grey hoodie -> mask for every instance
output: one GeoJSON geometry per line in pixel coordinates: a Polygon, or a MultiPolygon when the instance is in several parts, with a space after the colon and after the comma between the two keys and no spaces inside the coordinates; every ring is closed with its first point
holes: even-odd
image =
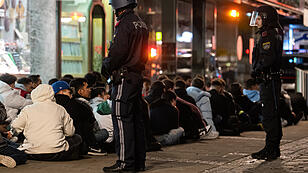
{"type": "Polygon", "coordinates": [[[192,86],[191,86],[186,89],[186,90],[188,94],[189,95],[194,98],[194,99],[202,114],[203,119],[207,122],[207,124],[211,125],[213,130],[213,131],[217,131],[216,130],[214,123],[212,119],[212,113],[210,101],[211,94],[196,87],[192,86]]]}
{"type": "Polygon", "coordinates": [[[32,104],[32,101],[28,99],[26,99],[19,95],[19,91],[16,90],[11,88],[8,84],[2,81],[0,81],[0,97],[2,97],[3,101],[2,103],[6,106],[5,107],[7,114],[7,121],[12,121],[17,118],[17,115],[18,111],[22,109],[26,106],[32,104]]]}

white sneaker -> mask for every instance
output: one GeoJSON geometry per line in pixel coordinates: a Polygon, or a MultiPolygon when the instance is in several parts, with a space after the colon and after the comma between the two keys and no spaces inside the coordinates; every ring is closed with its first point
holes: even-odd
{"type": "Polygon", "coordinates": [[[96,149],[89,147],[88,155],[99,156],[106,156],[107,154],[107,152],[103,151],[100,149],[96,149]]]}
{"type": "Polygon", "coordinates": [[[1,164],[9,168],[13,168],[16,167],[16,161],[11,157],[3,155],[0,155],[0,164],[1,164]]]}
{"type": "Polygon", "coordinates": [[[209,125],[205,127],[208,134],[209,133],[212,131],[212,127],[213,126],[209,125]]]}
{"type": "Polygon", "coordinates": [[[25,144],[20,145],[17,149],[21,151],[24,151],[32,147],[32,144],[27,143],[25,144]]]}
{"type": "Polygon", "coordinates": [[[12,142],[16,143],[18,141],[18,137],[14,136],[9,140],[12,142]]]}
{"type": "Polygon", "coordinates": [[[215,131],[212,131],[204,135],[200,136],[200,139],[205,140],[215,139],[219,137],[219,132],[215,131]]]}

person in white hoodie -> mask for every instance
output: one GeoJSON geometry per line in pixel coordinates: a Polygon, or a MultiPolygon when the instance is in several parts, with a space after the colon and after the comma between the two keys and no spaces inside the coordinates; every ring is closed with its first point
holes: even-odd
{"type": "Polygon", "coordinates": [[[91,92],[91,98],[90,103],[93,110],[93,113],[99,125],[100,129],[105,129],[108,131],[109,135],[108,139],[104,142],[111,143],[113,140],[113,126],[111,114],[111,104],[112,104],[110,100],[108,100],[110,96],[106,92],[105,88],[99,87],[95,87],[97,88],[93,88],[91,92]]]}
{"type": "Polygon", "coordinates": [[[32,102],[30,99],[26,99],[20,95],[19,91],[14,89],[15,87],[15,83],[17,79],[14,75],[8,74],[7,73],[0,76],[0,96],[2,97],[3,101],[2,103],[5,105],[5,108],[7,112],[7,121],[10,122],[17,118],[17,115],[20,110],[26,106],[32,104],[32,102]]]}
{"type": "Polygon", "coordinates": [[[207,122],[207,124],[212,126],[212,130],[211,132],[206,139],[214,139],[218,137],[219,135],[219,133],[216,129],[213,121],[211,105],[210,100],[211,94],[201,89],[205,88],[204,87],[204,83],[202,79],[198,78],[194,78],[192,81],[192,86],[188,87],[186,90],[189,96],[193,97],[202,114],[203,119],[207,122]]]}
{"type": "Polygon", "coordinates": [[[12,121],[12,127],[15,132],[24,134],[25,138],[24,145],[28,146],[25,151],[28,155],[28,159],[50,161],[72,160],[79,159],[79,147],[82,141],[81,137],[78,135],[74,135],[75,129],[70,115],[66,112],[65,108],[57,104],[54,100],[54,92],[51,86],[46,84],[42,84],[32,91],[31,96],[33,101],[33,105],[26,106],[21,112],[16,120],[12,121]]]}

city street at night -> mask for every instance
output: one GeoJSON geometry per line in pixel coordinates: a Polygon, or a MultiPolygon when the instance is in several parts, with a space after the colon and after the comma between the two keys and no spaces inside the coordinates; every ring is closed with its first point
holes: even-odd
{"type": "Polygon", "coordinates": [[[137,172],[160,173],[291,173],[308,172],[308,0],[0,0],[0,173],[133,173],[137,172]]]}
{"type": "MultiPolygon", "coordinates": [[[[250,158],[251,152],[257,151],[264,146],[264,139],[265,133],[261,131],[255,132],[246,132],[241,134],[241,136],[224,136],[214,140],[205,140],[163,148],[163,151],[153,152],[147,153],[147,168],[146,172],[153,173],[213,173],[217,172],[222,173],[237,173],[241,172],[248,173],[257,173],[261,172],[272,173],[285,173],[289,172],[293,173],[304,172],[308,172],[308,121],[302,121],[296,126],[290,126],[283,129],[284,135],[281,143],[281,149],[282,155],[280,159],[271,162],[259,161],[250,158]]],[[[111,154],[107,156],[92,156],[78,161],[60,162],[49,162],[29,161],[25,164],[12,169],[0,167],[0,172],[13,173],[55,173],[59,172],[68,173],[98,173],[102,172],[102,168],[112,164],[116,158],[116,154],[111,154]]]]}

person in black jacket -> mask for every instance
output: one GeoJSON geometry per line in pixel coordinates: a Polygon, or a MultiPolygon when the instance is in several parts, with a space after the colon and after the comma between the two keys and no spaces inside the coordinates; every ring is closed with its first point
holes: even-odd
{"type": "Polygon", "coordinates": [[[283,37],[283,30],[279,23],[279,18],[276,9],[270,6],[261,6],[253,13],[250,24],[253,26],[257,26],[259,30],[257,33],[259,37],[256,42],[253,52],[253,67],[252,77],[256,78],[260,85],[260,100],[262,104],[263,126],[266,133],[266,143],[264,148],[258,152],[252,154],[252,158],[257,159],[268,160],[268,161],[277,159],[280,155],[280,141],[282,137],[282,133],[281,120],[279,114],[279,99],[281,88],[280,72],[282,55],[283,37]]]}
{"type": "MultiPolygon", "coordinates": [[[[8,133],[6,127],[7,127],[9,123],[7,121],[6,123],[7,115],[6,110],[4,105],[3,105],[0,100],[0,164],[10,168],[14,168],[16,165],[23,164],[27,161],[27,156],[24,152],[17,149],[13,146],[8,143],[8,140],[3,137],[2,134],[3,133],[7,135],[8,133]]],[[[1,101],[1,97],[0,99],[1,101]]]]}
{"type": "Polygon", "coordinates": [[[175,92],[177,96],[186,101],[196,106],[196,101],[193,99],[195,98],[193,98],[187,94],[185,81],[183,80],[177,80],[175,83],[175,92]]]}
{"type": "Polygon", "coordinates": [[[126,171],[131,172],[143,170],[145,169],[145,160],[146,156],[145,145],[144,120],[144,114],[142,105],[142,89],[143,81],[142,72],[145,68],[148,57],[147,53],[148,45],[148,39],[149,33],[146,25],[134,11],[134,9],[137,5],[137,0],[110,0],[110,3],[115,11],[117,18],[115,29],[114,37],[110,47],[108,57],[103,60],[102,67],[102,74],[107,78],[112,77],[112,90],[111,94],[112,102],[112,115],[114,127],[114,131],[116,151],[118,158],[117,162],[112,166],[103,168],[103,171],[108,172],[120,172],[126,171]]]}
{"type": "Polygon", "coordinates": [[[232,95],[224,90],[224,83],[225,82],[220,79],[214,79],[211,84],[211,88],[212,88],[209,92],[211,95],[210,99],[213,118],[214,123],[216,128],[220,135],[238,135],[240,134],[239,125],[240,125],[236,115],[234,101],[232,95]]]}
{"type": "Polygon", "coordinates": [[[167,92],[163,94],[163,97],[166,97],[153,102],[150,106],[150,116],[152,131],[153,135],[159,135],[168,134],[170,130],[179,128],[179,114],[177,108],[170,102],[175,101],[176,101],[176,95],[173,100],[169,100],[166,98],[168,94],[166,93],[168,92],[169,93],[173,91],[167,91],[167,92]]]}
{"type": "Polygon", "coordinates": [[[308,111],[307,102],[303,96],[302,93],[297,92],[291,99],[291,100],[293,111],[296,115],[297,116],[304,116],[306,121],[307,119],[308,121],[307,115],[308,117],[308,111]]]}
{"type": "Polygon", "coordinates": [[[177,108],[176,107],[176,94],[172,91],[167,91],[162,95],[161,99],[158,100],[154,102],[150,105],[150,116],[152,128],[153,135],[155,135],[155,137],[163,146],[170,145],[178,144],[180,141],[181,137],[183,137],[184,132],[183,128],[179,126],[179,112],[177,108]]]}
{"type": "Polygon", "coordinates": [[[98,155],[103,155],[107,154],[101,151],[100,150],[100,142],[102,141],[97,141],[93,129],[96,122],[96,120],[91,109],[88,105],[83,102],[73,98],[71,90],[69,85],[64,81],[58,81],[52,84],[53,90],[54,88],[56,103],[64,107],[73,120],[73,122],[75,129],[75,133],[81,136],[83,141],[81,145],[81,150],[80,154],[83,155],[89,153],[87,154],[98,155]]]}
{"type": "Polygon", "coordinates": [[[240,120],[242,121],[242,125],[247,125],[244,127],[242,127],[244,131],[247,130],[261,130],[263,126],[260,126],[261,106],[260,104],[256,102],[252,102],[248,97],[248,96],[243,94],[243,89],[240,83],[234,83],[230,85],[232,86],[231,87],[230,91],[234,99],[236,107],[236,111],[239,116],[240,120]]]}

